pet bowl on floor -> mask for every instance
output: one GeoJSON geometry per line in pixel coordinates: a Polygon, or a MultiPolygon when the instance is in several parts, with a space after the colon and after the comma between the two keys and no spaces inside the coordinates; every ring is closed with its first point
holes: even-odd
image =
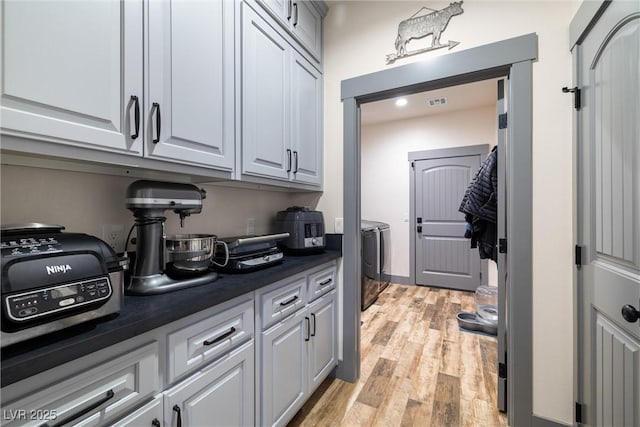
{"type": "Polygon", "coordinates": [[[492,335],[497,335],[497,325],[493,323],[489,322],[485,320],[476,313],[462,312],[457,313],[457,319],[460,327],[468,330],[477,331],[483,332],[492,335]]]}

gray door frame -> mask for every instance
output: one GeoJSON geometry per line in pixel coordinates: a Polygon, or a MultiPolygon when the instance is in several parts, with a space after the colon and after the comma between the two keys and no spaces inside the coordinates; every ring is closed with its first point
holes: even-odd
{"type": "Polygon", "coordinates": [[[509,374],[508,415],[510,425],[525,426],[536,422],[533,415],[532,370],[532,96],[532,62],[537,59],[538,37],[533,33],[509,39],[349,79],[341,81],[341,97],[343,104],[344,191],[343,292],[343,357],[336,372],[338,377],[347,381],[356,382],[360,375],[360,219],[361,215],[360,192],[360,104],[373,101],[487,79],[506,76],[510,77],[509,106],[509,152],[506,160],[512,173],[508,190],[507,213],[510,229],[507,236],[509,252],[508,269],[512,283],[517,283],[508,295],[508,317],[510,321],[508,336],[508,359],[507,370],[509,374]]]}
{"type": "MultiPolygon", "coordinates": [[[[408,153],[408,158],[409,162],[442,158],[458,157],[479,155],[481,163],[485,159],[491,148],[487,143],[483,145],[479,145],[429,150],[424,150],[408,153]]],[[[409,283],[416,284],[416,232],[410,232],[410,260],[409,283]]],[[[409,220],[412,228],[416,223],[415,206],[415,168],[411,167],[410,172],[410,216],[409,220]]],[[[481,285],[487,285],[488,268],[486,260],[481,260],[481,285]]]]}

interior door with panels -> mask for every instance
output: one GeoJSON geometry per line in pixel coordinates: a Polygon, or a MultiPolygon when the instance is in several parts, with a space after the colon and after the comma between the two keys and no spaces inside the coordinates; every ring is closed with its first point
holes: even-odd
{"type": "Polygon", "coordinates": [[[0,10],[2,32],[0,74],[3,83],[1,97],[2,134],[12,135],[135,155],[142,155],[141,114],[143,93],[142,48],[142,0],[84,2],[3,1],[0,10]]]}
{"type": "Polygon", "coordinates": [[[233,41],[234,1],[220,1],[151,1],[147,3],[148,19],[148,30],[146,41],[148,60],[147,74],[146,131],[147,156],[227,170],[232,170],[234,162],[234,46],[233,41]]]}
{"type": "Polygon", "coordinates": [[[580,373],[579,380],[580,402],[585,410],[582,423],[589,425],[640,425],[640,298],[640,120],[640,77],[640,2],[613,1],[604,5],[605,9],[586,30],[574,48],[576,59],[578,84],[582,102],[578,114],[578,244],[582,247],[578,272],[580,315],[578,321],[580,349],[580,373]]]}
{"type": "Polygon", "coordinates": [[[416,234],[415,255],[416,284],[437,286],[470,291],[474,291],[481,283],[481,264],[477,249],[470,249],[470,241],[465,236],[465,217],[458,210],[466,189],[480,166],[480,155],[438,158],[414,161],[416,234]]]}

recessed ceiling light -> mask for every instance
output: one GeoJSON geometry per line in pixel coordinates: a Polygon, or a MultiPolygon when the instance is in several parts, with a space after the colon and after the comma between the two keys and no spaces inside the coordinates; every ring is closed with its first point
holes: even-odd
{"type": "Polygon", "coordinates": [[[408,102],[406,98],[400,98],[396,100],[395,105],[398,107],[402,107],[406,105],[407,105],[408,102]]]}

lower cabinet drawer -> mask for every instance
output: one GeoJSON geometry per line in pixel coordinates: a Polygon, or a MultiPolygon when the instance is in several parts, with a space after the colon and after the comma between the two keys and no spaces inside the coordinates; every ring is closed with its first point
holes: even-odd
{"type": "Polygon", "coordinates": [[[77,426],[100,426],[109,424],[116,418],[124,415],[132,408],[161,391],[159,375],[159,350],[157,342],[153,342],[78,375],[18,400],[4,405],[3,412],[2,426],[52,426],[65,424],[77,426]]]}
{"type": "Polygon", "coordinates": [[[334,262],[331,265],[309,275],[309,284],[308,301],[311,302],[323,295],[329,292],[336,287],[337,268],[334,262]]]}
{"type": "Polygon", "coordinates": [[[254,329],[254,317],[253,300],[246,300],[217,314],[199,321],[168,335],[168,382],[172,383],[183,375],[200,367],[206,363],[215,359],[253,337],[254,329]]]}
{"type": "Polygon", "coordinates": [[[306,305],[306,285],[307,281],[306,276],[300,276],[296,278],[288,279],[289,283],[284,282],[274,286],[274,290],[263,291],[259,293],[259,303],[261,308],[262,328],[264,330],[279,321],[290,315],[306,305]]]}
{"type": "Polygon", "coordinates": [[[161,427],[163,424],[163,395],[161,394],[155,396],[153,400],[133,412],[129,415],[114,423],[111,427],[161,427]]]}

